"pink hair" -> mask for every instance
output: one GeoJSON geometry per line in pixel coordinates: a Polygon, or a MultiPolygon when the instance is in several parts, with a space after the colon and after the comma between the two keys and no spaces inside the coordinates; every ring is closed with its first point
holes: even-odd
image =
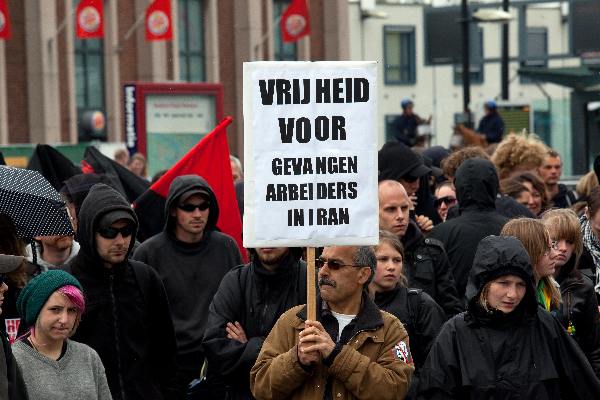
{"type": "Polygon", "coordinates": [[[85,300],[83,294],[80,289],[75,286],[71,285],[65,285],[67,286],[60,287],[57,291],[62,294],[66,296],[74,305],[79,313],[83,314],[85,307],[85,300]]]}

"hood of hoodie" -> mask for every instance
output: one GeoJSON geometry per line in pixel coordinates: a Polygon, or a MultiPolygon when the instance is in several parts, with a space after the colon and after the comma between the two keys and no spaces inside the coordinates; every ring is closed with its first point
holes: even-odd
{"type": "Polygon", "coordinates": [[[488,160],[480,158],[472,158],[463,162],[456,172],[455,177],[455,182],[456,194],[461,212],[465,210],[495,210],[495,202],[499,187],[499,179],[494,165],[488,160]]]}
{"type": "Polygon", "coordinates": [[[171,208],[182,194],[192,189],[202,189],[208,193],[210,206],[209,207],[209,215],[205,231],[215,230],[219,215],[219,209],[216,197],[212,189],[205,179],[197,175],[183,175],[175,178],[170,186],[168,195],[166,200],[164,212],[165,221],[164,232],[174,232],[174,221],[170,214],[171,208]]]}
{"type": "Polygon", "coordinates": [[[120,210],[129,213],[135,222],[135,229],[130,242],[127,256],[128,258],[134,246],[138,227],[139,226],[137,216],[126,199],[116,190],[104,184],[100,183],[93,186],[90,190],[81,207],[78,220],[78,229],[76,238],[80,245],[80,249],[79,253],[86,255],[89,259],[100,260],[96,247],[95,234],[98,228],[99,222],[104,215],[110,212],[120,210]]]}
{"type": "Polygon", "coordinates": [[[526,312],[530,315],[535,313],[537,309],[537,301],[535,295],[533,273],[529,256],[522,244],[517,238],[510,236],[488,236],[480,241],[476,251],[472,267],[466,289],[466,296],[470,304],[477,300],[484,286],[489,282],[501,276],[508,275],[514,275],[523,279],[526,284],[526,292],[519,306],[524,305],[526,312]]]}

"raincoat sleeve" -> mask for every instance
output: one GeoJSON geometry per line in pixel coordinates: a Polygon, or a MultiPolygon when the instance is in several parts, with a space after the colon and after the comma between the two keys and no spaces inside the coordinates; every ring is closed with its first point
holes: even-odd
{"type": "Polygon", "coordinates": [[[459,360],[459,356],[455,350],[455,345],[456,331],[454,328],[453,319],[444,325],[438,336],[433,344],[423,367],[419,373],[419,379],[416,399],[452,399],[457,398],[461,379],[459,360]]]}
{"type": "Polygon", "coordinates": [[[350,345],[344,345],[341,351],[335,358],[328,371],[331,376],[344,383],[345,388],[357,398],[367,400],[403,399],[408,391],[414,369],[412,359],[410,355],[409,344],[407,332],[397,318],[393,318],[391,323],[386,326],[382,345],[376,361],[372,361],[368,356],[362,354],[350,345]],[[408,361],[400,352],[402,348],[406,349],[408,361]],[[400,347],[402,342],[404,346],[400,347]]]}
{"type": "Polygon", "coordinates": [[[548,325],[552,325],[551,329],[555,332],[553,338],[554,343],[551,347],[554,351],[552,356],[559,371],[561,382],[561,388],[565,391],[564,395],[570,398],[589,399],[596,398],[600,392],[600,383],[587,359],[577,343],[568,335],[560,323],[554,317],[549,317],[548,325]]]}
{"type": "Polygon", "coordinates": [[[251,370],[250,377],[250,385],[253,396],[258,399],[282,399],[288,397],[310,377],[311,373],[301,367],[297,354],[297,342],[298,332],[291,323],[296,319],[295,314],[299,307],[294,307],[281,316],[265,340],[257,360],[251,370]]]}
{"type": "Polygon", "coordinates": [[[248,341],[243,343],[228,338],[225,327],[228,322],[243,321],[242,314],[246,309],[243,299],[243,290],[239,281],[241,270],[236,268],[224,277],[209,307],[209,314],[203,343],[203,347],[211,375],[215,374],[222,376],[232,375],[248,377],[251,369],[257,358],[265,337],[248,337],[249,333],[243,325],[248,341]]]}

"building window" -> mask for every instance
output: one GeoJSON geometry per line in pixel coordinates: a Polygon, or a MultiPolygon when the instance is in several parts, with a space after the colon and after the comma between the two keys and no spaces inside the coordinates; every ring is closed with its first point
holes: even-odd
{"type": "Polygon", "coordinates": [[[297,42],[284,43],[282,39],[282,34],[280,26],[281,16],[285,9],[289,6],[290,0],[273,0],[273,21],[275,22],[273,27],[274,33],[273,32],[274,46],[274,61],[297,61],[297,42]]]}
{"type": "Polygon", "coordinates": [[[416,82],[415,49],[415,30],[413,26],[384,26],[384,62],[385,84],[413,84],[416,82]]]}
{"type": "MultiPolygon", "coordinates": [[[[522,56],[527,58],[534,57],[521,62],[521,67],[527,67],[542,68],[547,67],[548,46],[547,39],[547,28],[543,27],[528,27],[526,30],[526,49],[523,49],[522,56]],[[540,57],[539,59],[535,59],[535,57],[540,57]]],[[[535,82],[531,79],[526,77],[521,77],[520,82],[524,84],[535,82]]]]}
{"type": "Polygon", "coordinates": [[[78,125],[78,136],[80,141],[87,141],[91,139],[84,130],[81,121],[83,114],[87,111],[102,111],[106,116],[105,107],[103,39],[79,39],[75,38],[75,75],[76,101],[78,125]]]}
{"type": "Polygon", "coordinates": [[[179,23],[178,28],[180,75],[180,80],[191,82],[201,82],[206,80],[204,45],[204,28],[203,23],[204,17],[203,0],[178,0],[178,14],[179,23]]]}
{"type": "MultiPolygon", "coordinates": [[[[477,28],[477,30],[471,30],[470,40],[470,62],[469,71],[471,84],[482,84],[484,81],[484,65],[483,61],[484,57],[483,46],[483,28],[477,28]]],[[[462,85],[462,64],[456,64],[453,66],[454,84],[457,85],[462,85]]]]}

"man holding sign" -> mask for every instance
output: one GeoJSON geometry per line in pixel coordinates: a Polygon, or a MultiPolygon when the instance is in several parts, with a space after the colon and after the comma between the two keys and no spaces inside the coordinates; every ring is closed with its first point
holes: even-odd
{"type": "Polygon", "coordinates": [[[387,312],[380,311],[367,294],[366,289],[374,274],[377,263],[373,249],[369,246],[327,246],[317,261],[320,293],[317,320],[306,320],[306,306],[297,306],[287,311],[277,322],[263,344],[261,351],[251,373],[250,382],[253,395],[258,398],[321,399],[327,398],[402,399],[406,395],[414,369],[408,343],[408,335],[399,320],[387,312]]]}

